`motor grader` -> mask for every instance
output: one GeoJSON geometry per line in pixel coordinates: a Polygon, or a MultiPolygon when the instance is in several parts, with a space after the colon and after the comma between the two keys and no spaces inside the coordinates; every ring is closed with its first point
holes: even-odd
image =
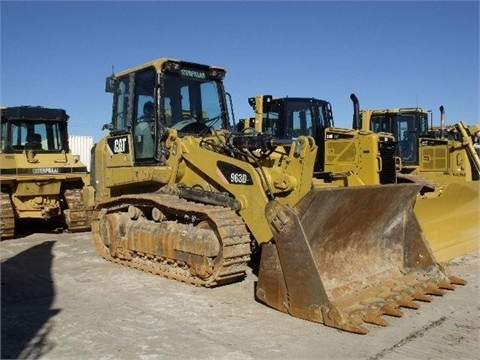
{"type": "Polygon", "coordinates": [[[267,134],[252,135],[235,131],[235,124],[231,124],[223,82],[225,68],[165,58],[161,58],[109,76],[106,82],[106,91],[113,94],[112,121],[104,126],[110,132],[94,146],[92,174],[97,194],[92,230],[94,244],[101,256],[116,263],[147,271],[190,284],[209,287],[227,284],[244,279],[254,244],[259,245],[261,253],[256,294],[259,301],[291,315],[355,333],[367,334],[366,322],[383,326],[388,324],[382,315],[402,316],[399,307],[418,308],[416,300],[427,301],[464,282],[435,262],[411,207],[421,186],[415,184],[339,187],[313,175],[318,148],[313,137],[302,135],[288,140],[267,134]],[[154,103],[154,115],[148,119],[142,114],[145,103],[154,103]],[[400,200],[393,202],[384,201],[394,195],[400,200]]]}
{"type": "Polygon", "coordinates": [[[359,128],[380,132],[392,132],[398,141],[396,150],[397,182],[415,182],[423,185],[414,209],[435,256],[440,261],[448,261],[480,247],[480,181],[480,158],[475,146],[479,146],[480,124],[468,125],[463,121],[447,126],[445,120],[445,113],[443,105],[440,109],[440,125],[433,126],[432,111],[419,108],[406,108],[362,110],[359,128]]]}
{"type": "Polygon", "coordinates": [[[69,231],[89,231],[94,203],[94,189],[90,184],[90,177],[85,166],[78,157],[70,152],[68,141],[68,121],[69,117],[64,109],[48,108],[37,106],[2,107],[0,132],[1,146],[0,154],[1,210],[1,239],[15,236],[19,221],[25,219],[40,219],[53,222],[69,231]]]}

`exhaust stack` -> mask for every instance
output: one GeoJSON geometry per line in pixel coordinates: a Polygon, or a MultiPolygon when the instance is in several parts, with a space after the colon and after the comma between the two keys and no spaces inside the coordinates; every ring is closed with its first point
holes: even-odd
{"type": "Polygon", "coordinates": [[[352,128],[356,130],[359,129],[360,122],[359,111],[359,103],[358,99],[355,94],[352,93],[350,96],[351,101],[352,99],[353,105],[353,117],[352,128]]]}
{"type": "Polygon", "coordinates": [[[441,135],[441,139],[444,139],[445,135],[445,126],[446,128],[445,121],[445,114],[444,107],[442,106],[440,106],[440,119],[441,135]]]}

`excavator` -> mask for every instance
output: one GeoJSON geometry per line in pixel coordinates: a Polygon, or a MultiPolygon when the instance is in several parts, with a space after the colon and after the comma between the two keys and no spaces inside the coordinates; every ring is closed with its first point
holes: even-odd
{"type": "Polygon", "coordinates": [[[440,106],[440,126],[433,126],[432,111],[420,108],[367,109],[361,111],[360,122],[355,122],[353,127],[376,132],[391,132],[398,141],[396,152],[397,182],[415,182],[423,185],[418,200],[415,204],[414,210],[437,260],[445,262],[470,252],[480,247],[480,207],[479,203],[480,193],[480,159],[478,150],[480,138],[480,124],[468,125],[463,121],[447,126],[445,119],[445,108],[440,106]]]}
{"type": "Polygon", "coordinates": [[[434,259],[413,211],[413,205],[421,184],[394,184],[351,186],[336,186],[323,176],[314,176],[318,147],[313,136],[301,134],[288,139],[265,133],[254,135],[236,130],[234,115],[230,123],[231,98],[224,88],[225,68],[168,58],[160,58],[111,75],[106,79],[106,91],[113,94],[112,120],[103,127],[109,131],[93,148],[92,181],[96,189],[96,203],[92,224],[92,237],[96,250],[104,258],[118,264],[146,271],[186,283],[209,288],[244,280],[254,248],[261,252],[255,298],[266,305],[295,317],[320,323],[349,332],[365,334],[370,330],[365,323],[381,326],[389,325],[383,315],[402,316],[401,307],[418,309],[418,301],[427,302],[466,282],[448,271],[434,259]],[[153,115],[145,116],[143,109],[153,102],[153,115]],[[396,202],[384,201],[395,196],[396,202]]]}

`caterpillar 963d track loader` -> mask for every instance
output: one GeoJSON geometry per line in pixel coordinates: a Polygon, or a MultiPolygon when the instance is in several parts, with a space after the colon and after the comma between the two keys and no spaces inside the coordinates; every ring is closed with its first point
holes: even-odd
{"type": "Polygon", "coordinates": [[[431,301],[430,294],[438,295],[464,281],[451,275],[434,260],[412,210],[412,205],[421,186],[416,184],[342,187],[335,186],[314,175],[317,146],[313,137],[302,135],[287,140],[267,134],[256,136],[232,131],[223,84],[224,68],[162,58],[107,77],[106,90],[113,93],[113,115],[108,134],[94,146],[94,178],[97,200],[92,229],[93,239],[98,252],[108,260],[188,283],[210,287],[242,280],[250,260],[252,243],[260,245],[261,256],[256,294],[261,302],[292,315],[348,331],[366,333],[365,322],[381,325],[388,324],[380,315],[402,316],[399,307],[418,308],[416,300],[431,301]],[[398,199],[393,202],[384,201],[394,195],[398,199]],[[152,103],[154,112],[146,114],[152,103]]]}
{"type": "Polygon", "coordinates": [[[440,107],[441,117],[440,126],[433,127],[429,118],[430,111],[418,108],[362,110],[360,127],[374,131],[392,132],[398,141],[396,152],[397,158],[397,178],[399,182],[415,182],[423,185],[420,198],[416,203],[414,208],[421,225],[429,241],[435,256],[439,261],[447,261],[480,247],[480,158],[475,146],[479,147],[480,125],[476,124],[469,126],[463,121],[447,126],[443,107],[440,107]]]}
{"type": "Polygon", "coordinates": [[[94,203],[94,192],[86,166],[69,151],[67,126],[69,117],[64,110],[29,106],[2,108],[0,133],[1,145],[0,157],[1,207],[1,239],[15,236],[15,220],[31,218],[52,220],[72,231],[89,231],[94,203]]]}

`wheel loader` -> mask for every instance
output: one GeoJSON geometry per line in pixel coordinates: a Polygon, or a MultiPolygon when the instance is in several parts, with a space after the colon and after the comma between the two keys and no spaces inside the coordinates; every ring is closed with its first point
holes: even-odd
{"type": "Polygon", "coordinates": [[[1,146],[0,154],[1,210],[1,239],[14,237],[18,231],[18,221],[25,219],[40,219],[52,222],[71,231],[90,231],[91,221],[94,202],[94,189],[90,184],[90,176],[85,165],[69,151],[68,136],[68,122],[69,116],[64,109],[50,108],[37,106],[2,107],[0,132],[1,146]]]}
{"type": "Polygon", "coordinates": [[[92,176],[96,191],[96,204],[92,226],[93,241],[100,255],[113,262],[198,286],[213,287],[243,280],[253,251],[259,247],[261,254],[256,291],[257,300],[290,315],[363,335],[369,331],[365,324],[388,325],[382,315],[402,316],[400,307],[419,308],[417,301],[432,301],[432,295],[440,295],[466,281],[452,275],[434,259],[412,209],[420,184],[394,184],[341,187],[314,176],[318,148],[313,137],[308,135],[284,139],[268,134],[251,135],[237,130],[233,116],[231,125],[229,107],[223,81],[226,72],[225,68],[166,58],[161,58],[109,76],[106,81],[106,91],[113,94],[112,121],[104,126],[109,133],[94,146],[92,176]],[[144,116],[143,110],[150,101],[154,106],[153,117],[144,116]],[[394,202],[384,201],[394,195],[399,199],[394,202]]]}
{"type": "Polygon", "coordinates": [[[478,151],[480,131],[480,125],[476,124],[468,126],[463,120],[447,127],[445,120],[445,109],[440,106],[440,126],[433,126],[432,111],[419,108],[406,108],[362,110],[359,127],[377,132],[391,132],[399,142],[396,149],[397,182],[415,182],[423,185],[414,209],[435,256],[440,261],[448,261],[480,247],[480,160],[478,151]]]}

